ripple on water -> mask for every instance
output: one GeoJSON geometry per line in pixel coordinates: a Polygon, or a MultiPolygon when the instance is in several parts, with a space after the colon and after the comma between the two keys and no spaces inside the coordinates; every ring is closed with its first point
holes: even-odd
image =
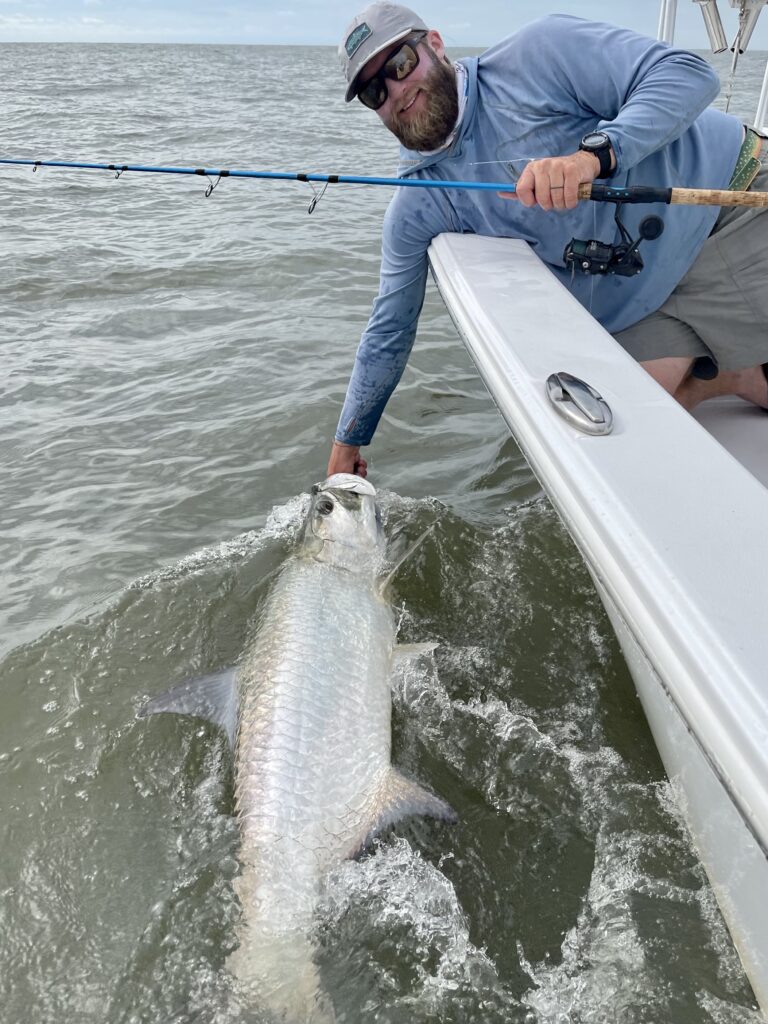
{"type": "MultiPolygon", "coordinates": [[[[307,185],[223,181],[207,200],[204,179],[2,169],[6,262],[0,280],[3,338],[0,642],[8,653],[0,663],[0,805],[3,809],[3,855],[0,859],[0,1022],[247,1022],[228,998],[223,963],[234,940],[236,852],[229,758],[215,729],[171,718],[135,722],[140,701],[180,679],[237,662],[302,516],[304,491],[322,475],[354,352],[378,282],[380,222],[391,193],[363,187],[330,188],[309,218],[307,185]]],[[[400,553],[433,523],[433,528],[394,578],[403,640],[439,642],[434,661],[412,665],[394,686],[394,758],[456,806],[458,825],[403,822],[362,861],[343,865],[332,879],[319,924],[323,975],[346,1021],[448,1022],[754,1024],[755,1004],[672,799],[620,653],[584,568],[482,386],[437,296],[429,290],[413,355],[368,456],[400,553]]],[[[397,155],[375,119],[339,98],[336,62],[329,48],[50,46],[0,46],[4,70],[4,149],[25,156],[371,173],[393,170],[397,155]]],[[[746,54],[739,68],[756,74],[733,101],[747,119],[759,93],[763,65],[746,54]]]]}

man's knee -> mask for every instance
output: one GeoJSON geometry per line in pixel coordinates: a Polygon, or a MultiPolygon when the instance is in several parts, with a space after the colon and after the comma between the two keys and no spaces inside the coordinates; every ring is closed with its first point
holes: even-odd
{"type": "Polygon", "coordinates": [[[639,364],[668,392],[674,395],[678,388],[689,375],[694,360],[689,357],[665,357],[651,360],[643,361],[639,364]]]}

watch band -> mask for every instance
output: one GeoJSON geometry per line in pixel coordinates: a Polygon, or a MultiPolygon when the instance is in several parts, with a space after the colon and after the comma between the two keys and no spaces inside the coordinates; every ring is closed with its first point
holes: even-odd
{"type": "Polygon", "coordinates": [[[612,176],[611,159],[612,148],[610,140],[608,136],[600,132],[590,134],[598,135],[602,135],[605,141],[599,145],[585,145],[583,138],[579,146],[579,149],[593,154],[598,157],[600,167],[597,177],[602,179],[612,176]]]}
{"type": "Polygon", "coordinates": [[[600,164],[599,178],[606,178],[610,177],[612,173],[611,164],[611,148],[610,143],[607,146],[596,151],[592,150],[598,157],[600,164]]]}

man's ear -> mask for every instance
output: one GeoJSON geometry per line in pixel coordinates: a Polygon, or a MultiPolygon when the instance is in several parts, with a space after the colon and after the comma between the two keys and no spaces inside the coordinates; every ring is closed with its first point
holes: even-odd
{"type": "Polygon", "coordinates": [[[432,29],[427,32],[426,41],[439,59],[444,60],[446,55],[444,41],[437,30],[432,29]]]}

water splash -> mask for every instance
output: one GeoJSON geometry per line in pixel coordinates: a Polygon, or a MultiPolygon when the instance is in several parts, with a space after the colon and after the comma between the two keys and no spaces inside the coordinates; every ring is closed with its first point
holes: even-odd
{"type": "Polygon", "coordinates": [[[500,1021],[502,1007],[510,1008],[510,1001],[486,952],[471,941],[468,922],[454,889],[439,867],[429,863],[405,838],[395,837],[388,843],[379,843],[371,856],[341,865],[330,877],[321,907],[324,942],[341,950],[346,966],[357,974],[355,980],[366,994],[358,1019],[386,1022],[412,1020],[470,1020],[481,1012],[484,1020],[500,1021]],[[355,962],[355,947],[365,947],[366,963],[355,962]]]}

